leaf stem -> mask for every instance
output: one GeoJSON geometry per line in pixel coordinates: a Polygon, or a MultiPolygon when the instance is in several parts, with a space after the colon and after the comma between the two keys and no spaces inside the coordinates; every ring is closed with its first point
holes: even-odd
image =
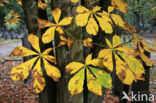
{"type": "Polygon", "coordinates": [[[103,47],[107,48],[107,46],[101,44],[90,42],[91,44],[103,47]]]}
{"type": "Polygon", "coordinates": [[[97,0],[92,2],[88,5],[93,5],[95,3],[99,2],[101,0],[97,0]]]}
{"type": "Polygon", "coordinates": [[[77,40],[77,38],[73,36],[70,32],[62,27],[61,27],[63,30],[64,31],[68,34],[66,35],[68,35],[74,39],[77,40]]]}

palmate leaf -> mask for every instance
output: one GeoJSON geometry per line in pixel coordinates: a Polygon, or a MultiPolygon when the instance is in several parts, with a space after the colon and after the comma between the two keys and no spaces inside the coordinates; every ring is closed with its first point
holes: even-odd
{"type": "Polygon", "coordinates": [[[70,91],[71,95],[75,95],[81,93],[83,91],[83,87],[85,76],[86,74],[87,80],[87,84],[88,90],[96,94],[97,95],[102,95],[102,86],[106,88],[108,88],[112,86],[111,82],[111,78],[110,74],[107,73],[102,70],[94,68],[94,67],[88,65],[92,65],[96,66],[99,65],[99,59],[92,59],[92,54],[91,54],[87,56],[85,61],[85,65],[81,63],[77,62],[73,62],[69,63],[66,67],[66,72],[71,73],[69,74],[74,74],[75,72],[75,74],[70,80],[68,84],[68,90],[70,91]]]}
{"type": "Polygon", "coordinates": [[[97,17],[97,21],[98,19],[100,26],[101,24],[101,29],[107,33],[111,32],[109,33],[113,32],[112,23],[113,20],[114,24],[122,28],[123,29],[128,31],[130,28],[127,27],[131,27],[127,24],[127,26],[124,20],[123,20],[121,16],[117,14],[113,14],[111,13],[114,9],[114,7],[113,6],[109,6],[108,8],[108,12],[103,11],[102,13],[98,13],[98,15],[99,15],[103,18],[101,19],[97,17]],[[108,29],[103,29],[106,28],[108,29]]]}
{"type": "Polygon", "coordinates": [[[99,12],[101,9],[101,7],[97,6],[96,6],[92,8],[94,9],[90,10],[82,6],[78,6],[76,10],[78,13],[78,15],[76,17],[76,24],[79,26],[86,26],[86,32],[87,30],[88,34],[93,35],[97,35],[98,31],[99,31],[99,26],[102,28],[102,30],[106,32],[107,33],[112,33],[113,31],[111,23],[112,23],[110,17],[108,16],[106,17],[110,19],[105,19],[105,17],[103,17],[103,14],[99,12]],[[95,19],[95,18],[97,19],[100,25],[99,25],[98,27],[98,25],[95,19]]]}
{"type": "Polygon", "coordinates": [[[39,38],[33,34],[29,34],[28,39],[32,46],[37,52],[32,51],[24,47],[20,46],[21,47],[16,47],[14,51],[9,55],[14,56],[24,56],[22,57],[33,55],[37,57],[32,58],[32,59],[25,62],[17,66],[12,69],[11,74],[13,80],[23,80],[27,78],[32,67],[34,65],[33,73],[34,83],[33,81],[33,86],[36,92],[36,93],[40,93],[44,89],[45,85],[45,80],[43,76],[43,74],[41,68],[41,59],[42,59],[44,64],[45,70],[48,76],[52,78],[54,81],[58,81],[58,80],[61,76],[59,69],[52,65],[47,61],[49,61],[53,63],[56,63],[55,59],[56,58],[48,54],[54,49],[50,48],[47,49],[41,53],[40,52],[39,42],[39,38]]]}
{"type": "Polygon", "coordinates": [[[113,62],[117,63],[116,64],[116,73],[121,81],[126,84],[129,85],[131,85],[134,80],[143,80],[142,75],[143,73],[144,75],[144,69],[142,65],[134,56],[136,56],[136,54],[139,54],[137,50],[130,48],[126,46],[122,46],[121,44],[121,40],[119,36],[115,35],[112,39],[112,43],[107,39],[106,38],[106,42],[108,46],[111,49],[103,49],[99,52],[98,57],[100,60],[101,58],[103,62],[103,66],[107,68],[108,70],[113,71],[113,62]],[[113,56],[115,59],[115,61],[113,61],[113,56]],[[123,59],[122,61],[120,58],[120,57],[123,59]]]}
{"type": "Polygon", "coordinates": [[[144,38],[139,37],[141,38],[137,38],[136,35],[133,41],[132,40],[132,45],[137,47],[139,51],[139,55],[142,60],[144,61],[147,66],[152,66],[152,64],[153,64],[151,59],[144,54],[144,52],[145,50],[149,52],[156,53],[156,48],[152,46],[154,45],[144,40],[142,39],[144,38]]]}
{"type": "Polygon", "coordinates": [[[57,8],[56,9],[52,11],[52,15],[54,18],[55,23],[52,23],[45,20],[39,19],[38,20],[38,24],[40,28],[51,27],[47,29],[43,35],[42,38],[43,43],[48,43],[52,41],[55,35],[55,31],[56,31],[61,34],[63,34],[64,33],[61,27],[61,26],[65,26],[69,25],[72,21],[73,17],[66,17],[61,20],[60,19],[61,13],[61,9],[57,8]]]}
{"type": "Polygon", "coordinates": [[[123,0],[111,0],[111,2],[112,6],[113,6],[117,9],[124,13],[125,13],[129,12],[127,10],[128,6],[126,2],[123,0]]]}

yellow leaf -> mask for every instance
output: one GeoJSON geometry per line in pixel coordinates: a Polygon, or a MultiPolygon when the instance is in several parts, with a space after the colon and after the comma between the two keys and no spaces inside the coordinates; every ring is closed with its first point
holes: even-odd
{"type": "Polygon", "coordinates": [[[60,46],[62,46],[66,44],[68,45],[68,48],[70,48],[72,44],[73,40],[72,41],[69,37],[68,39],[63,36],[60,36],[61,41],[62,40],[59,45],[60,46]]]}
{"type": "Polygon", "coordinates": [[[71,0],[72,3],[76,3],[80,0],[71,0]]]}
{"type": "Polygon", "coordinates": [[[113,48],[113,47],[110,41],[106,38],[106,42],[109,48],[113,48]]]}
{"type": "Polygon", "coordinates": [[[89,10],[83,6],[78,6],[76,9],[77,12],[80,13],[86,13],[91,11],[89,10]]]}
{"type": "Polygon", "coordinates": [[[130,70],[128,66],[127,66],[125,62],[123,62],[115,53],[115,57],[116,61],[115,60],[116,64],[116,73],[118,77],[124,84],[131,85],[135,79],[133,74],[130,70]]]}
{"type": "MultiPolygon", "coordinates": [[[[110,16],[109,18],[110,14],[108,12],[104,11],[103,10],[101,14],[101,12],[97,12],[97,14],[101,16],[101,17],[104,16],[108,17],[110,20],[111,22],[110,16]]],[[[107,20],[106,19],[106,21],[107,21],[107,20]]]]}
{"type": "Polygon", "coordinates": [[[111,13],[114,9],[114,7],[113,6],[109,6],[108,9],[108,13],[111,13]]]}
{"type": "Polygon", "coordinates": [[[152,66],[153,62],[152,64],[152,60],[143,53],[140,53],[140,58],[144,61],[147,66],[152,66]]]}
{"type": "Polygon", "coordinates": [[[49,48],[45,50],[41,53],[44,55],[48,55],[53,49],[54,48],[49,48]]]}
{"type": "Polygon", "coordinates": [[[66,45],[66,42],[61,41],[58,46],[58,47],[66,45]]]}
{"type": "Polygon", "coordinates": [[[86,65],[100,66],[99,65],[100,59],[92,59],[92,54],[90,54],[86,57],[85,64],[86,65]]]}
{"type": "Polygon", "coordinates": [[[86,13],[82,14],[78,14],[76,17],[76,24],[79,26],[85,26],[87,24],[90,13],[86,13]]]}
{"type": "Polygon", "coordinates": [[[92,12],[96,12],[102,9],[101,8],[100,6],[95,6],[94,8],[93,6],[92,12]]]}
{"type": "Polygon", "coordinates": [[[20,46],[18,46],[18,48],[17,46],[9,56],[22,56],[22,57],[34,55],[38,55],[39,54],[35,52],[24,47],[20,46]]]}
{"type": "Polygon", "coordinates": [[[19,80],[23,80],[27,78],[31,69],[33,65],[37,59],[39,57],[35,57],[35,58],[29,60],[15,67],[11,70],[11,76],[12,80],[16,80],[15,81],[19,80]]]}
{"type": "Polygon", "coordinates": [[[96,95],[100,95],[101,97],[102,93],[102,87],[98,82],[95,77],[94,77],[91,73],[87,68],[87,84],[88,90],[96,94],[96,95]]]}
{"type": "Polygon", "coordinates": [[[129,12],[127,10],[128,5],[127,4],[124,0],[111,0],[111,2],[112,6],[113,6],[117,9],[124,13],[125,13],[129,12]]]}
{"type": "Polygon", "coordinates": [[[40,53],[39,38],[35,35],[33,34],[29,34],[28,39],[28,40],[31,44],[34,49],[40,53]]]}
{"type": "Polygon", "coordinates": [[[83,90],[84,81],[85,75],[85,69],[84,68],[81,70],[70,79],[68,85],[68,90],[70,91],[71,95],[75,95],[81,93],[83,90]]]}
{"type": "Polygon", "coordinates": [[[104,33],[108,33],[109,34],[113,32],[113,30],[112,26],[109,22],[108,23],[104,17],[107,17],[105,16],[102,17],[104,18],[96,17],[102,30],[106,32],[104,33]]]}
{"type": "Polygon", "coordinates": [[[100,50],[100,51],[98,55],[98,58],[103,58],[103,64],[108,70],[113,71],[113,64],[112,53],[112,49],[104,49],[100,50]]]}
{"type": "Polygon", "coordinates": [[[36,64],[33,70],[33,78],[34,78],[33,82],[33,86],[37,94],[38,93],[39,93],[44,90],[45,84],[45,80],[43,76],[43,74],[41,70],[41,62],[40,57],[36,64]]]}
{"type": "Polygon", "coordinates": [[[66,37],[62,36],[60,36],[60,39],[63,41],[67,42],[68,39],[66,37]]]}
{"type": "Polygon", "coordinates": [[[92,60],[92,54],[90,54],[86,57],[85,64],[88,65],[89,65],[91,60],[92,60]]]}
{"type": "Polygon", "coordinates": [[[60,34],[64,34],[64,32],[61,27],[58,26],[56,29],[56,31],[60,34]]]}
{"type": "Polygon", "coordinates": [[[114,35],[113,38],[113,47],[119,46],[121,43],[121,41],[120,36],[114,35]]]}
{"type": "Polygon", "coordinates": [[[133,55],[135,57],[139,55],[139,52],[135,49],[129,48],[131,47],[124,46],[120,46],[117,48],[115,49],[121,52],[123,52],[129,55],[133,55]]]}
{"type": "Polygon", "coordinates": [[[57,68],[49,63],[44,59],[43,58],[44,65],[47,75],[53,79],[54,81],[58,81],[61,76],[61,74],[58,68],[57,68]]]}
{"type": "Polygon", "coordinates": [[[135,27],[131,25],[126,22],[125,25],[125,27],[123,29],[133,33],[133,38],[136,38],[136,31],[135,27]]]}
{"type": "Polygon", "coordinates": [[[71,49],[71,47],[73,40],[72,41],[69,37],[67,43],[69,49],[70,47],[71,49]]]}
{"type": "Polygon", "coordinates": [[[146,46],[147,45],[144,45],[144,49],[149,52],[156,53],[156,48],[154,47],[150,47],[150,45],[146,46]]]}
{"type": "Polygon", "coordinates": [[[50,27],[50,28],[46,30],[42,37],[43,44],[44,43],[50,43],[53,39],[55,35],[55,31],[56,27],[50,27]]]}
{"type": "Polygon", "coordinates": [[[125,28],[125,23],[121,17],[120,16],[120,15],[115,14],[111,14],[111,16],[113,20],[116,25],[122,28],[125,28]]]}
{"type": "Polygon", "coordinates": [[[60,20],[61,13],[61,9],[57,8],[56,9],[52,11],[52,16],[53,16],[56,23],[58,24],[59,18],[60,20]]]}
{"type": "Polygon", "coordinates": [[[58,25],[64,26],[67,25],[71,24],[73,17],[68,17],[64,18],[60,21],[58,25]]]}
{"type": "Polygon", "coordinates": [[[124,80],[123,79],[123,83],[128,84],[126,85],[131,85],[135,79],[135,77],[131,70],[129,69],[128,69],[124,72],[126,72],[126,76],[124,80]]]}
{"type": "Polygon", "coordinates": [[[87,27],[86,25],[86,29],[88,33],[89,34],[94,35],[98,35],[97,34],[99,30],[98,24],[97,23],[93,17],[91,17],[88,22],[87,27]]]}
{"type": "Polygon", "coordinates": [[[43,55],[43,58],[51,62],[56,64],[56,60],[54,56],[50,55],[43,55]]]}
{"type": "Polygon", "coordinates": [[[131,56],[126,55],[122,53],[119,53],[118,51],[118,53],[125,61],[128,65],[131,70],[136,74],[144,74],[145,72],[144,68],[142,64],[143,63],[141,63],[135,58],[131,56]]]}
{"type": "Polygon", "coordinates": [[[40,29],[47,27],[53,26],[56,25],[48,21],[44,20],[38,18],[37,21],[38,19],[38,25],[40,29]]]}
{"type": "Polygon", "coordinates": [[[65,68],[66,68],[66,72],[71,73],[69,74],[73,74],[80,70],[83,66],[86,66],[84,64],[77,62],[72,62],[68,64],[65,68]]]}
{"type": "Polygon", "coordinates": [[[93,40],[90,38],[85,39],[83,41],[83,45],[87,47],[91,47],[92,48],[93,47],[92,42],[93,40]]]}

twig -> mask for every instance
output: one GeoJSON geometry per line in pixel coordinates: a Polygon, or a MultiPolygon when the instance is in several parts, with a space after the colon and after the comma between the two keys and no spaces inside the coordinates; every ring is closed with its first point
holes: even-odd
{"type": "Polygon", "coordinates": [[[21,59],[4,59],[6,60],[1,60],[0,63],[3,64],[6,62],[11,61],[24,61],[21,59]]]}

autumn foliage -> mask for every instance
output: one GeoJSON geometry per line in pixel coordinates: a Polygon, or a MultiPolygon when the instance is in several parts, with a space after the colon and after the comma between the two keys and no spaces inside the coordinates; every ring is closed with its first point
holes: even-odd
{"type": "MultiPolygon", "coordinates": [[[[16,81],[19,80],[23,80],[27,78],[32,69],[33,81],[33,87],[38,94],[43,91],[46,84],[45,79],[43,75],[43,71],[45,70],[47,75],[57,82],[61,76],[60,70],[54,65],[57,63],[54,55],[49,55],[49,53],[59,47],[67,45],[70,50],[73,42],[81,42],[84,47],[91,48],[94,46],[98,46],[102,47],[98,54],[97,58],[92,58],[92,53],[90,54],[84,59],[86,61],[82,62],[72,61],[64,67],[66,72],[73,75],[69,81],[68,85],[68,89],[72,96],[81,93],[83,90],[84,80],[86,79],[87,86],[88,90],[98,95],[102,96],[102,87],[107,88],[112,87],[112,79],[110,75],[104,68],[111,72],[115,69],[117,77],[125,84],[130,85],[138,80],[145,80],[142,76],[145,72],[142,61],[144,61],[147,66],[152,66],[152,61],[144,53],[145,50],[149,52],[156,52],[155,43],[150,43],[142,39],[136,32],[135,28],[127,23],[122,18],[119,14],[115,14],[114,11],[120,11],[124,13],[128,13],[127,8],[128,6],[124,0],[111,0],[111,5],[109,6],[107,11],[102,10],[100,6],[96,6],[86,7],[80,5],[76,7],[77,16],[73,17],[64,17],[61,20],[62,13],[61,9],[57,8],[52,11],[53,22],[52,22],[38,18],[38,27],[41,29],[48,28],[43,34],[41,39],[44,44],[50,43],[56,39],[54,39],[55,35],[59,35],[60,39],[60,44],[55,46],[47,49],[41,53],[39,40],[38,34],[29,34],[28,39],[35,51],[33,51],[21,46],[15,48],[13,52],[9,56],[20,56],[24,57],[28,56],[33,55],[33,58],[17,66],[12,69],[11,74],[12,79],[16,81]],[[85,32],[90,36],[102,35],[98,33],[100,29],[103,31],[103,35],[105,34],[110,36],[112,38],[104,38],[107,45],[94,43],[91,37],[82,39],[78,39],[64,27],[72,24],[73,21],[77,26],[85,28],[85,32]],[[114,33],[115,26],[117,26],[124,30],[128,32],[132,32],[132,36],[131,40],[125,43],[123,42],[118,34],[114,33]],[[126,46],[124,45],[130,43],[134,46],[132,47],[126,46]],[[42,61],[44,65],[44,70],[41,66],[42,61]]],[[[14,19],[5,21],[6,22],[18,22],[20,16],[12,11],[10,13],[14,19]]],[[[46,2],[44,3],[40,0],[39,0],[38,7],[44,10],[47,7],[46,2]]],[[[78,3],[79,0],[71,0],[72,3],[78,3]]],[[[1,7],[3,5],[0,1],[1,7]]]]}

